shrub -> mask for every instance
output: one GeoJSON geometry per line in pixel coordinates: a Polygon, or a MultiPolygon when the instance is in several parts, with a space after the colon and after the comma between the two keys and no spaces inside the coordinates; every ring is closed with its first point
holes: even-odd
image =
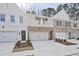
{"type": "Polygon", "coordinates": [[[18,47],[20,46],[20,42],[19,40],[16,44],[17,48],[18,47]]]}
{"type": "Polygon", "coordinates": [[[66,42],[66,39],[64,39],[64,42],[66,42]]]}

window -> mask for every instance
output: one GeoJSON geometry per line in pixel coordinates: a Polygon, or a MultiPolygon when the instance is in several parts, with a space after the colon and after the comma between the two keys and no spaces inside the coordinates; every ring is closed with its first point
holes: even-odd
{"type": "Polygon", "coordinates": [[[70,22],[68,22],[68,26],[70,27],[70,22]]]}
{"type": "Polygon", "coordinates": [[[3,21],[4,23],[5,19],[5,14],[0,14],[0,21],[3,21]]]}
{"type": "Polygon", "coordinates": [[[73,27],[77,27],[77,23],[73,23],[73,27]]]}
{"type": "Polygon", "coordinates": [[[60,26],[62,26],[62,22],[60,20],[60,26]]]}
{"type": "Polygon", "coordinates": [[[43,24],[45,24],[45,19],[43,19],[43,24]]]}
{"type": "Polygon", "coordinates": [[[38,17],[36,17],[36,20],[38,20],[38,17]]]}
{"type": "Polygon", "coordinates": [[[47,17],[46,20],[47,22],[47,17]]]}
{"type": "Polygon", "coordinates": [[[41,19],[36,20],[38,21],[38,24],[41,24],[41,19]]]}
{"type": "Polygon", "coordinates": [[[65,24],[67,28],[67,21],[65,24]]]}
{"type": "Polygon", "coordinates": [[[41,18],[40,20],[37,16],[36,18],[37,24],[41,24],[41,18]]]}
{"type": "Polygon", "coordinates": [[[56,21],[58,27],[59,24],[59,23],[60,22],[56,21]]]}
{"type": "Polygon", "coordinates": [[[62,22],[60,21],[56,21],[56,25],[58,26],[62,26],[62,22]]]}
{"type": "Polygon", "coordinates": [[[40,18],[36,17],[37,24],[45,24],[47,22],[47,18],[42,18],[38,17],[40,18]]]}
{"type": "Polygon", "coordinates": [[[11,22],[15,22],[15,16],[13,15],[11,15],[11,22]]]}
{"type": "Polygon", "coordinates": [[[43,24],[45,24],[47,22],[47,18],[43,18],[45,19],[41,19],[43,20],[43,24]]]}
{"type": "Polygon", "coordinates": [[[66,27],[70,27],[71,22],[66,22],[66,27]]]}
{"type": "Polygon", "coordinates": [[[19,22],[22,23],[23,23],[23,16],[20,16],[19,18],[19,22]]]}

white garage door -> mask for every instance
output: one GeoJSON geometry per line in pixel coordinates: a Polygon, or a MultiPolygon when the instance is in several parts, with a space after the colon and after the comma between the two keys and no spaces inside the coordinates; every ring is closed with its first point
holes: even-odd
{"type": "Polygon", "coordinates": [[[8,42],[17,41],[19,36],[18,37],[18,32],[9,32],[5,31],[7,32],[0,32],[0,42],[8,42]]]}
{"type": "Polygon", "coordinates": [[[30,40],[39,40],[37,41],[44,40],[48,40],[48,33],[46,32],[30,32],[29,35],[30,40]]]}
{"type": "Polygon", "coordinates": [[[63,32],[55,32],[55,38],[63,39],[67,39],[67,34],[63,32]]]}

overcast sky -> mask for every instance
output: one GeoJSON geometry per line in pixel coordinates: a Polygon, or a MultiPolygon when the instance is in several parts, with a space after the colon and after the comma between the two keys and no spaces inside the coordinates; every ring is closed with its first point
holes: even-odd
{"type": "Polygon", "coordinates": [[[50,8],[54,8],[56,11],[57,6],[61,3],[19,3],[18,5],[23,9],[26,11],[27,9],[27,11],[30,10],[35,10],[37,12],[39,9],[39,13],[42,9],[50,8]]]}
{"type": "Polygon", "coordinates": [[[59,4],[60,3],[25,3],[27,4],[23,3],[25,4],[19,3],[21,4],[17,4],[20,6],[28,10],[28,9],[32,8],[30,9],[38,9],[38,8],[42,10],[42,9],[49,8],[55,8],[56,9],[59,4]]]}
{"type": "Polygon", "coordinates": [[[60,3],[39,3],[41,4],[37,4],[39,5],[41,9],[50,8],[55,8],[56,9],[59,4],[60,3]]]}

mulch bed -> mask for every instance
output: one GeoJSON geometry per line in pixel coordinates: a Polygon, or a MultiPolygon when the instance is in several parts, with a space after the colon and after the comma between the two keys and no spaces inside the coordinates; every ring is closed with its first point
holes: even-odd
{"type": "Polygon", "coordinates": [[[57,42],[67,46],[72,45],[77,45],[77,43],[74,43],[66,41],[57,41],[57,42]]]}
{"type": "Polygon", "coordinates": [[[28,50],[33,50],[34,49],[32,45],[30,39],[29,41],[22,43],[19,41],[16,43],[14,48],[12,52],[16,52],[28,50]]]}
{"type": "Polygon", "coordinates": [[[26,43],[18,43],[20,44],[16,44],[14,48],[20,48],[31,47],[33,45],[26,43]]]}

